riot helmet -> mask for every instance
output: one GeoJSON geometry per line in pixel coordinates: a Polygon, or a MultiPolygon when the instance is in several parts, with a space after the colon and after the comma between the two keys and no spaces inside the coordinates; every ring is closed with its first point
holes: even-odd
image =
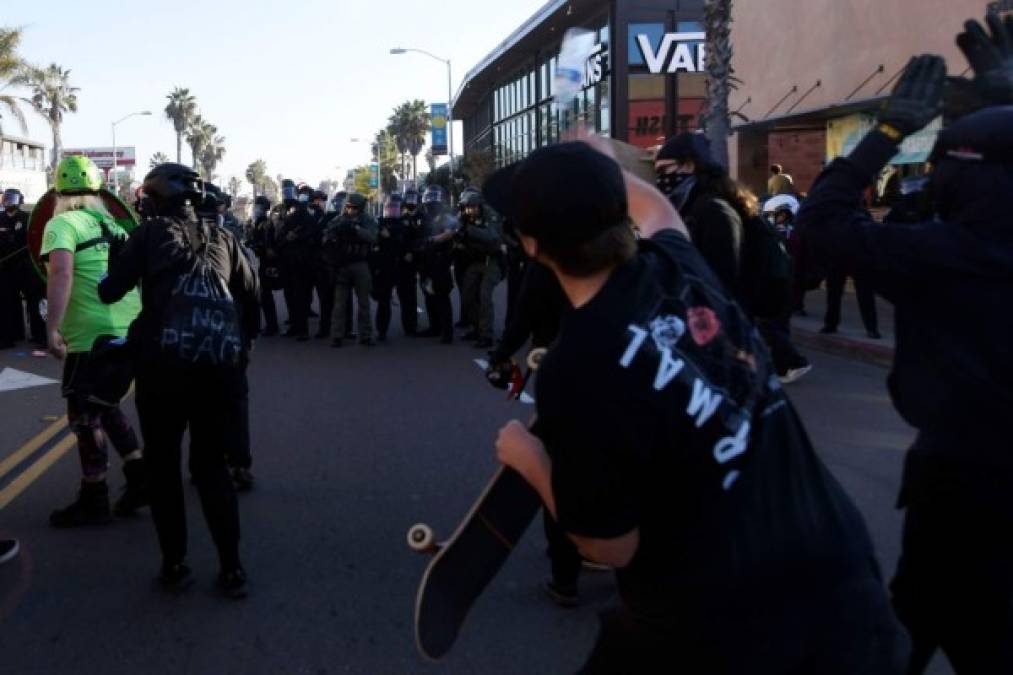
{"type": "Polygon", "coordinates": [[[344,202],[343,211],[346,215],[357,215],[362,213],[367,203],[366,197],[356,191],[348,194],[344,202]]]}
{"type": "Polygon", "coordinates": [[[198,211],[207,214],[217,214],[220,206],[225,203],[225,196],[219,187],[211,183],[205,183],[205,197],[198,211]]]}
{"type": "Polygon", "coordinates": [[[798,201],[794,196],[788,195],[777,195],[764,203],[762,211],[767,220],[773,225],[783,225],[791,223],[799,211],[800,205],[798,201]]]}
{"type": "Polygon", "coordinates": [[[307,183],[300,183],[297,188],[297,199],[300,204],[309,204],[312,199],[313,199],[314,191],[307,183]]]}
{"type": "Polygon", "coordinates": [[[312,192],[312,202],[320,202],[321,207],[327,203],[327,194],[323,191],[318,189],[312,192]]]}
{"type": "Polygon", "coordinates": [[[459,203],[461,214],[472,220],[476,219],[480,217],[484,201],[480,191],[476,188],[470,187],[462,191],[459,203]]]}
{"type": "Polygon", "coordinates": [[[197,173],[189,167],[176,163],[164,163],[157,166],[146,175],[141,187],[145,198],[145,203],[150,203],[152,210],[151,216],[164,215],[174,215],[180,213],[185,205],[200,205],[204,199],[204,184],[197,173]]]}
{"type": "Polygon", "coordinates": [[[398,218],[401,214],[401,196],[394,194],[392,194],[387,197],[384,207],[383,215],[387,218],[398,218]]]}
{"type": "Polygon", "coordinates": [[[24,203],[24,197],[20,190],[13,188],[9,188],[3,191],[2,202],[2,207],[7,210],[13,210],[18,208],[24,203]]]}
{"type": "Polygon", "coordinates": [[[333,195],[330,203],[333,211],[341,213],[348,193],[344,190],[340,190],[333,195]]]}
{"type": "Polygon", "coordinates": [[[426,215],[432,216],[441,213],[444,207],[444,192],[441,186],[436,185],[432,185],[425,190],[422,200],[422,205],[426,215]]]}
{"type": "Polygon", "coordinates": [[[401,207],[403,212],[406,212],[410,215],[414,214],[420,203],[420,197],[417,191],[413,189],[407,189],[404,193],[402,198],[401,207]]]}
{"type": "Polygon", "coordinates": [[[286,206],[292,206],[298,203],[298,195],[296,185],[294,181],[290,179],[283,179],[281,184],[282,200],[286,206]]]}
{"type": "Polygon", "coordinates": [[[259,219],[265,217],[271,209],[271,202],[266,196],[261,195],[256,197],[255,196],[253,213],[254,219],[259,219]]]}

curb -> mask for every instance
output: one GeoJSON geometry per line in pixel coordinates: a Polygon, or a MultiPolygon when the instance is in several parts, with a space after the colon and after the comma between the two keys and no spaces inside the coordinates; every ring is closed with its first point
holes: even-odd
{"type": "Polygon", "coordinates": [[[792,340],[796,345],[859,361],[886,368],[891,368],[894,358],[894,349],[892,345],[882,344],[875,344],[838,335],[826,335],[793,326],[792,333],[792,340]]]}

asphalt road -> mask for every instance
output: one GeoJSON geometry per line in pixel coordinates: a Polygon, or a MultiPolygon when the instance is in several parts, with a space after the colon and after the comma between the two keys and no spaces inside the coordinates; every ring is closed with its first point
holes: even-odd
{"type": "MultiPolygon", "coordinates": [[[[213,590],[216,562],[194,489],[187,489],[192,565],[199,583],[182,597],[166,597],[152,588],[160,558],[149,514],[96,529],[57,532],[47,525],[48,512],[73,498],[79,475],[76,451],[51,450],[67,436],[58,419],[64,412],[57,384],[0,393],[0,463],[47,427],[60,428],[52,439],[0,474],[0,535],[18,536],[24,548],[20,559],[0,568],[0,673],[310,673],[567,673],[581,665],[596,633],[596,612],[614,600],[613,582],[607,573],[582,578],[580,609],[562,610],[550,604],[538,589],[548,570],[540,526],[533,526],[471,616],[456,647],[442,665],[425,663],[413,643],[413,606],[416,587],[427,560],[407,550],[404,534],[415,521],[427,521],[440,533],[449,533],[496,467],[492,442],[500,425],[513,417],[526,420],[533,408],[510,402],[485,384],[473,360],[485,355],[464,342],[444,347],[431,340],[407,340],[396,334],[388,344],[369,349],[353,346],[334,351],[323,341],[298,344],[278,337],[259,341],[251,370],[251,423],[257,488],[241,498],[242,552],[251,580],[251,597],[239,603],[220,599],[213,590]]],[[[883,369],[815,354],[816,370],[790,389],[820,452],[866,514],[884,569],[893,570],[899,550],[900,515],[893,509],[904,451],[914,434],[895,415],[885,394],[883,369]]],[[[59,379],[58,363],[9,350],[0,353],[0,367],[59,379]]],[[[114,458],[113,490],[124,483],[114,458]]],[[[950,673],[941,658],[931,673],[950,673]]]]}

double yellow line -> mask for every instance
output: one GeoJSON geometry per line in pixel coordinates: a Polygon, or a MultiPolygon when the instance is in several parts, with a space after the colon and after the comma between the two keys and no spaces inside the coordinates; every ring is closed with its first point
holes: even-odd
{"type": "MultiPolygon", "coordinates": [[[[0,491],[0,510],[3,509],[54,464],[76,444],[76,437],[68,432],[66,436],[17,476],[13,481],[0,491]]],[[[0,480],[45,444],[67,428],[68,416],[63,416],[20,447],[11,455],[0,461],[0,480]]]]}

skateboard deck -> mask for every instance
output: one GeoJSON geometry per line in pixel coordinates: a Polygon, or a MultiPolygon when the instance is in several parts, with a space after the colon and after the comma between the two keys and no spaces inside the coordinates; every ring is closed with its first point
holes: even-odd
{"type": "MultiPolygon", "coordinates": [[[[27,234],[28,248],[33,265],[42,279],[46,279],[45,267],[41,259],[40,253],[42,246],[45,228],[53,216],[58,194],[50,188],[38,201],[30,214],[27,234]]],[[[109,190],[101,189],[98,194],[109,212],[118,224],[128,235],[138,225],[138,219],[122,200],[109,190]]]]}
{"type": "MultiPolygon", "coordinates": [[[[448,541],[439,544],[431,528],[423,524],[414,525],[408,532],[408,544],[414,550],[424,553],[436,553],[423,575],[416,597],[415,614],[416,645],[422,654],[432,660],[440,660],[452,647],[471,608],[499,571],[542,506],[540,497],[521,475],[507,466],[500,466],[448,541]]],[[[527,360],[528,370],[510,393],[513,400],[519,399],[532,373],[536,371],[546,350],[541,348],[530,351],[527,360]]]]}
{"type": "Polygon", "coordinates": [[[416,644],[422,654],[432,660],[441,660],[451,648],[472,606],[499,571],[542,506],[539,495],[517,472],[502,465],[496,472],[452,537],[443,545],[437,544],[430,528],[418,524],[409,531],[409,544],[415,551],[437,552],[425,571],[416,596],[415,613],[416,644]]]}

